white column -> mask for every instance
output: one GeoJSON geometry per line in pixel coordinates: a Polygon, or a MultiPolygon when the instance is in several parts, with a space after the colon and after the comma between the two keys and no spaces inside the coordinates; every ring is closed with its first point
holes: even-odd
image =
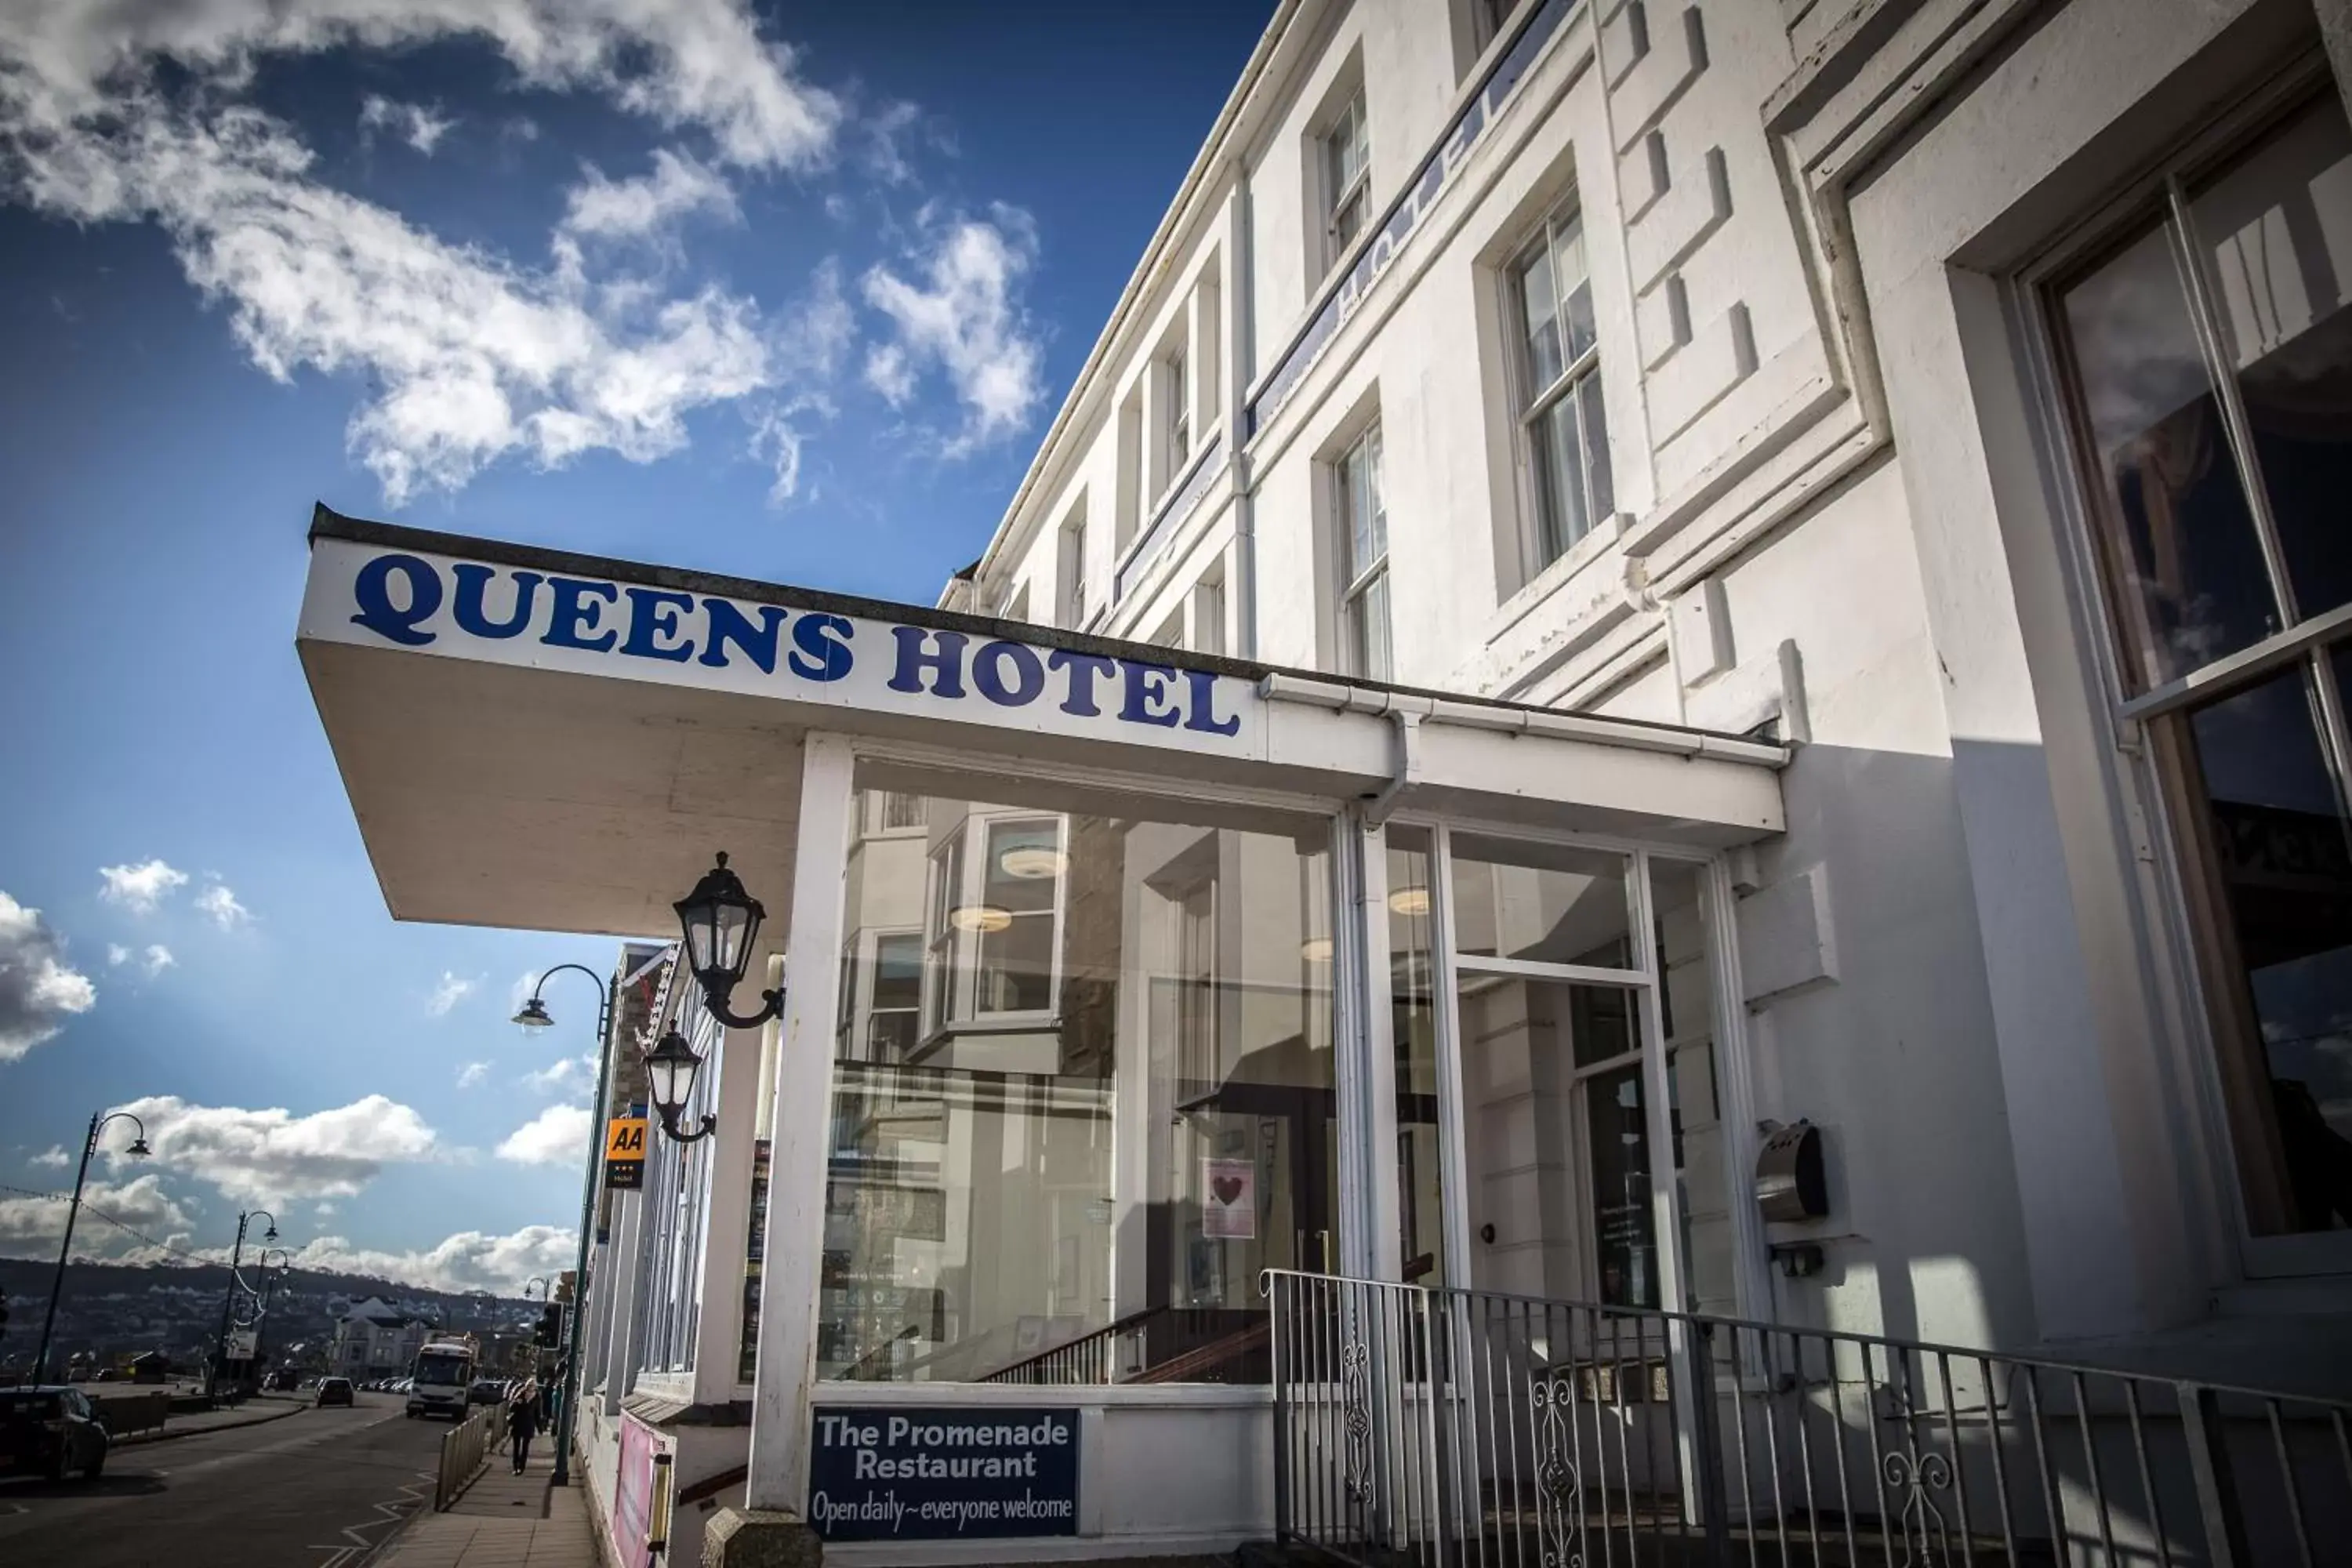
{"type": "Polygon", "coordinates": [[[1392,967],[1387,919],[1387,855],[1384,826],[1368,822],[1359,811],[1346,814],[1353,830],[1360,868],[1356,908],[1348,918],[1360,922],[1361,959],[1359,976],[1362,1015],[1362,1093],[1357,1105],[1366,1126],[1363,1207],[1350,1217],[1369,1231],[1358,1251],[1376,1279],[1400,1280],[1403,1262],[1401,1234],[1392,967]]]}
{"type": "Polygon", "coordinates": [[[642,1192],[616,1193],[614,1211],[610,1302],[604,1362],[604,1408],[607,1417],[617,1414],[633,1375],[630,1344],[643,1266],[642,1192]]]}
{"type": "Polygon", "coordinates": [[[732,1397],[737,1380],[752,1159],[759,1109],[757,1103],[763,1029],[728,1030],[721,1061],[718,1101],[720,1128],[714,1133],[693,1378],[695,1402],[722,1404],[732,1397]]]}
{"type": "Polygon", "coordinates": [[[782,1015],[772,1122],[774,1136],[746,1507],[799,1511],[805,1499],[814,1346],[821,1268],[833,1044],[842,937],[843,883],[851,830],[852,754],[845,739],[814,733],[806,737],[786,967],[786,1005],[782,1015]]]}

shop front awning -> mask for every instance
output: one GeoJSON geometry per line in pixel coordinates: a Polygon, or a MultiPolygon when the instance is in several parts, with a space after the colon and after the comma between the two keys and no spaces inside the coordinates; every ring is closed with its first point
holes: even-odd
{"type": "Polygon", "coordinates": [[[403,920],[619,935],[664,935],[676,928],[669,906],[723,848],[748,884],[767,897],[778,942],[793,875],[803,739],[813,730],[919,745],[952,756],[1081,767],[1347,803],[1719,848],[1780,831],[1782,747],[1721,735],[1430,693],[919,607],[352,520],[319,507],[297,647],[391,913],[403,920]]]}

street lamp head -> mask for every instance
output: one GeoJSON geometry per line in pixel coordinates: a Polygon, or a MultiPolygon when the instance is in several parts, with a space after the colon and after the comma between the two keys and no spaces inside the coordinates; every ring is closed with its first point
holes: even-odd
{"type": "Polygon", "coordinates": [[[144,1137],[138,1137],[129,1145],[126,1152],[130,1156],[142,1158],[149,1156],[152,1152],[144,1137]]]}
{"type": "Polygon", "coordinates": [[[535,995],[528,1000],[512,1018],[514,1024],[531,1029],[543,1029],[552,1026],[555,1021],[548,1012],[541,998],[535,995]]]}
{"type": "Polygon", "coordinates": [[[266,1230],[263,1238],[266,1242],[276,1242],[280,1237],[273,1220],[266,1230]]]}

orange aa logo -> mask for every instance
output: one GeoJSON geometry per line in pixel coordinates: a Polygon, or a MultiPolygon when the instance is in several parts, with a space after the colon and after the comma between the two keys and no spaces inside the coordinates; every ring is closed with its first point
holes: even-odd
{"type": "Polygon", "coordinates": [[[608,1125],[605,1156],[608,1161],[642,1161],[646,1154],[646,1119],[624,1117],[610,1119],[608,1125]]]}

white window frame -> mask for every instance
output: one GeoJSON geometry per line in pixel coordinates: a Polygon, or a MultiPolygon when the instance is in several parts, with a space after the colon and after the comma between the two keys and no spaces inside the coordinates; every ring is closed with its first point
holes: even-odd
{"type": "MultiPolygon", "coordinates": [[[[1532,261],[1549,267],[1559,234],[1571,223],[1582,231],[1581,207],[1573,192],[1548,212],[1506,262],[1501,279],[1506,320],[1509,324],[1510,385],[1513,398],[1515,458],[1523,497],[1522,546],[1526,555],[1524,578],[1531,578],[1602,528],[1614,510],[1614,468],[1608,452],[1606,390],[1601,380],[1601,341],[1597,318],[1593,342],[1570,358],[1564,336],[1560,344],[1563,367],[1550,381],[1538,384],[1528,348],[1528,329],[1523,281],[1532,261]],[[1574,537],[1559,537],[1568,520],[1555,520],[1543,477],[1540,423],[1563,401],[1580,398],[1589,382],[1601,401],[1601,466],[1612,478],[1605,492],[1594,483],[1594,454],[1580,414],[1577,420],[1585,525],[1574,537]]],[[[1564,331],[1568,305],[1554,277],[1555,322],[1564,331]]],[[[1586,287],[1591,277],[1589,253],[1586,287]]]]}
{"type": "Polygon", "coordinates": [[[1013,911],[1013,921],[1049,919],[1052,929],[1047,1007],[1033,1009],[982,1009],[978,1005],[981,946],[988,934],[957,928],[949,918],[954,910],[980,905],[986,887],[985,855],[988,834],[997,827],[1054,823],[1057,851],[1068,854],[1067,816],[1027,809],[971,812],[929,855],[926,879],[923,985],[917,1056],[955,1034],[1049,1026],[1056,1024],[1063,981],[1067,875],[1056,876],[1051,910],[1013,911]],[[948,888],[942,862],[955,857],[954,888],[948,888]],[[940,963],[947,965],[944,996],[937,974],[940,963]]]}
{"type": "Polygon", "coordinates": [[[889,820],[888,804],[892,799],[913,799],[919,803],[920,797],[906,792],[874,790],[866,793],[861,810],[858,837],[868,840],[909,837],[926,832],[926,825],[919,816],[913,823],[892,824],[889,820]]]}
{"type": "Polygon", "coordinates": [[[1165,446],[1165,491],[1180,482],[1193,451],[1191,366],[1186,345],[1180,341],[1160,362],[1160,380],[1168,411],[1162,428],[1165,446]]]}
{"type": "MultiPolygon", "coordinates": [[[[2228,920],[2226,910],[2200,908],[2189,864],[2189,837],[2147,730],[2302,666],[2315,682],[2327,679],[2328,647],[2340,639],[2352,605],[2305,614],[2278,572],[2274,544],[2264,551],[2275,603],[2296,608],[2298,618],[2283,629],[2167,681],[2151,685],[2130,637],[2089,475],[2095,468],[2071,404],[2081,393],[2065,370],[2058,293],[2147,227],[2166,234],[2178,268],[2191,184],[2214,176],[2270,137],[2315,96],[2336,91],[2323,59],[2311,56],[2288,66],[2232,108],[2203,117],[2198,129],[2168,143],[2138,178],[2084,207],[2051,246],[2009,279],[2007,308],[2021,330],[2027,375],[2055,502],[2073,626],[2084,671],[2096,685],[2113,742],[2107,768],[2140,832],[2154,843],[2134,891],[2150,923],[2153,961],[2166,977],[2196,1095],[2192,1113],[2202,1145],[2199,1163],[2223,1195],[2214,1234],[2249,1279],[2340,1275],[2352,1267],[2352,1230],[2256,1233],[2250,1219],[2239,1145],[2223,1082],[2221,1005],[2199,918],[2228,920]]],[[[2183,270],[2183,289],[2213,394],[2224,411],[2222,445],[2238,462],[2256,529],[2266,531],[2268,498],[2243,450],[2242,394],[2234,374],[2220,374],[2223,355],[2210,276],[2200,267],[2183,270]]],[[[2352,774],[2352,736],[2335,732],[2325,703],[2315,739],[2338,775],[2352,774]]]]}
{"type": "Polygon", "coordinates": [[[1331,463],[1336,554],[1339,563],[1339,635],[1347,674],[1384,681],[1393,679],[1393,616],[1387,595],[1390,556],[1385,513],[1385,488],[1379,472],[1383,452],[1381,426],[1375,420],[1331,463]],[[1378,541],[1377,552],[1369,563],[1355,560],[1355,515],[1360,487],[1369,490],[1378,541]],[[1382,590],[1381,645],[1387,651],[1386,668],[1371,668],[1368,598],[1375,587],[1382,590]]]}
{"type": "Polygon", "coordinates": [[[1326,244],[1325,270],[1339,263],[1365,231],[1371,218],[1370,133],[1365,89],[1360,81],[1317,140],[1318,170],[1324,191],[1323,225],[1326,244]],[[1342,154],[1354,150],[1359,160],[1352,175],[1342,172],[1342,154]],[[1351,219],[1352,225],[1343,229],[1343,221],[1351,219]]]}
{"type": "Polygon", "coordinates": [[[1087,609],[1087,522],[1083,511],[1065,522],[1062,529],[1062,624],[1065,629],[1082,630],[1085,626],[1087,609]]]}

